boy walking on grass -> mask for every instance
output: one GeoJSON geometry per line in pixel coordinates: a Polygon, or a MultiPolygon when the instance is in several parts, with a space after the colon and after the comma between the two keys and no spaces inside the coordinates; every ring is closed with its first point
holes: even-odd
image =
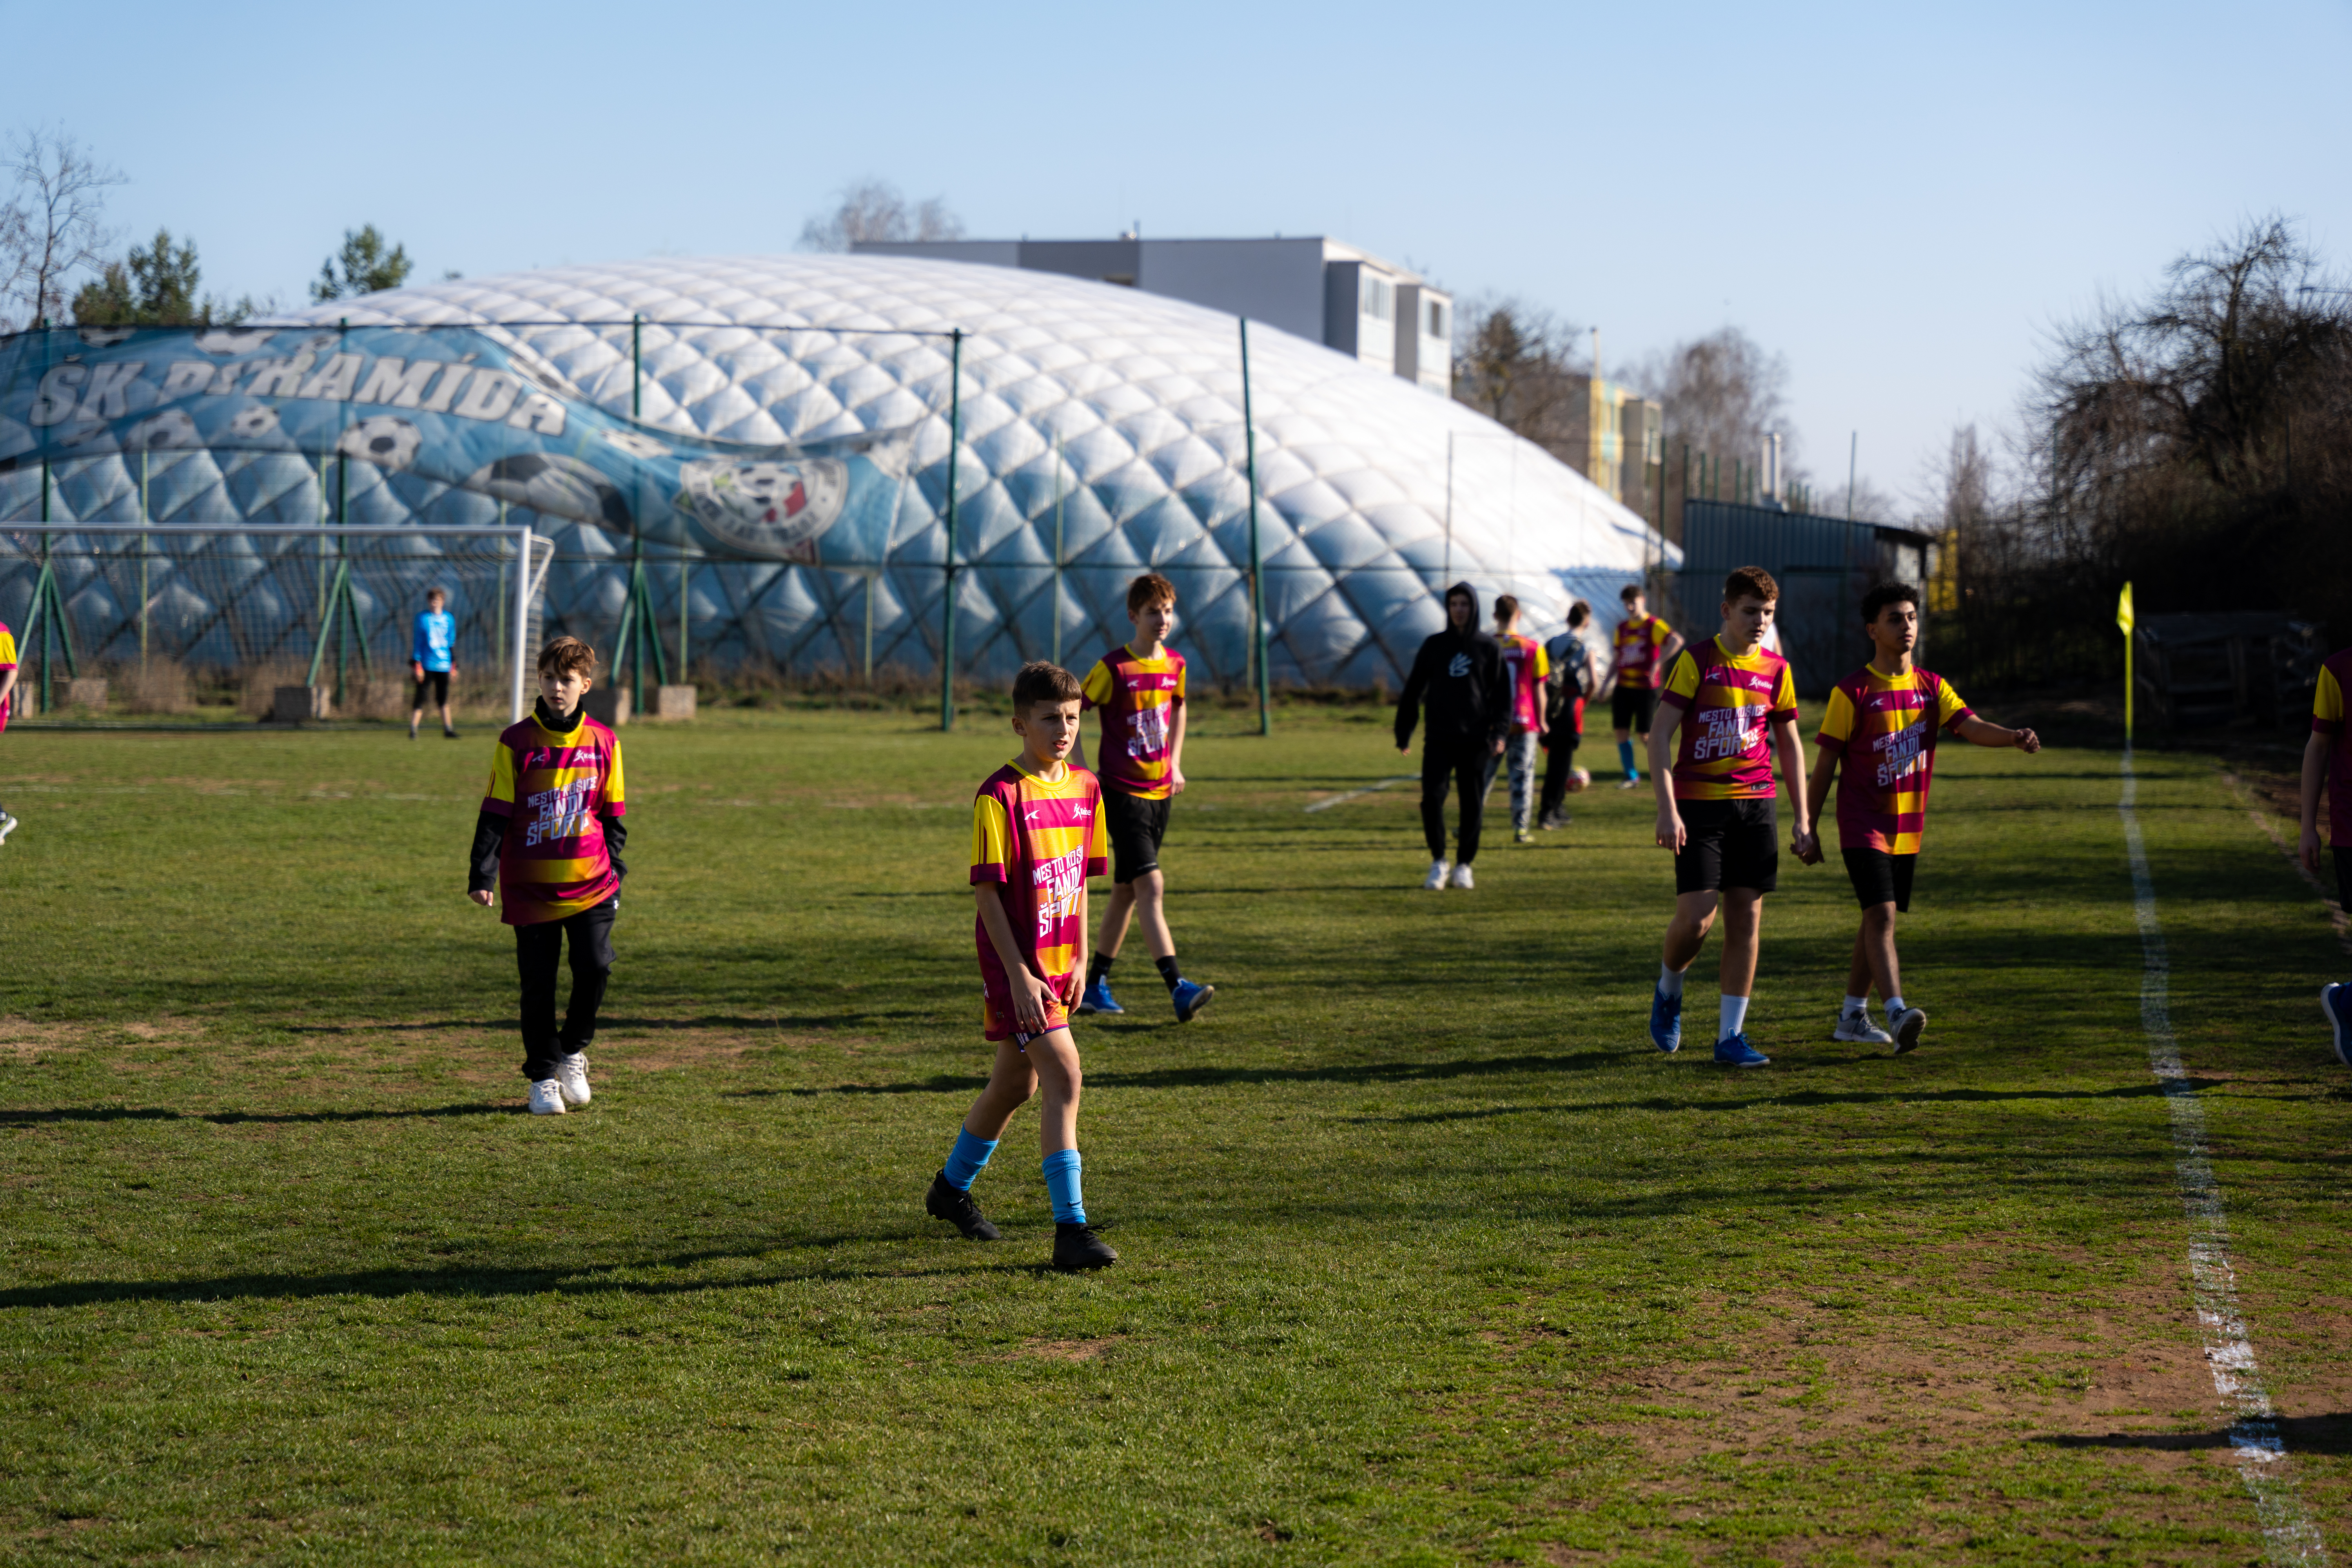
{"type": "Polygon", "coordinates": [[[1423,888],[1437,890],[1449,885],[1465,890],[1475,885],[1471,867],[1479,848],[1487,761],[1502,752],[1509,723],[1509,692],[1498,643],[1478,627],[1476,590],[1465,580],[1446,590],[1447,627],[1423,640],[1400,699],[1395,726],[1397,751],[1406,754],[1425,700],[1427,713],[1422,775],[1422,817],[1432,862],[1423,888]],[[1459,790],[1460,806],[1458,860],[1448,866],[1444,807],[1450,784],[1459,790]]]}
{"type": "Polygon", "coordinates": [[[1521,606],[1515,595],[1502,595],[1496,599],[1494,616],[1508,690],[1510,727],[1504,752],[1486,760],[1481,796],[1489,792],[1497,771],[1507,759],[1512,817],[1516,843],[1530,843],[1535,758],[1549,721],[1541,694],[1549,665],[1543,646],[1518,632],[1521,606]]]}
{"type": "MultiPolygon", "coordinates": [[[[1123,1014],[1107,982],[1132,920],[1140,923],[1149,951],[1170,993],[1178,1022],[1188,1022],[1213,1001],[1215,988],[1183,979],[1164,911],[1164,879],[1158,861],[1174,796],[1186,787],[1181,762],[1185,733],[1185,660],[1165,644],[1176,619],[1176,591],[1165,576],[1148,573],[1130,583],[1127,603],[1135,635],[1097,660],[1083,682],[1083,708],[1100,710],[1102,739],[1097,775],[1114,867],[1114,885],[1076,1013],[1123,1014]]],[[[1074,743],[1070,763],[1082,771],[1087,765],[1082,736],[1074,743]]]]}
{"type": "Polygon", "coordinates": [[[1612,682],[1614,736],[1623,773],[1619,789],[1632,789],[1640,784],[1635,748],[1636,740],[1648,746],[1659,696],[1659,678],[1683,647],[1682,639],[1664,621],[1648,613],[1643,589],[1630,583],[1620,591],[1624,612],[1612,638],[1612,682]]]}
{"type": "MultiPolygon", "coordinates": [[[[2347,824],[2352,824],[2352,731],[2346,724],[2345,686],[2352,680],[2352,647],[2336,652],[2323,662],[2316,687],[2311,733],[2306,742],[2300,781],[2300,858],[2305,868],[2316,876],[2319,867],[2318,810],[2323,782],[2327,789],[2331,849],[2338,890],[2339,908],[2352,912],[2352,846],[2347,843],[2347,824]]],[[[2352,1067],[2352,984],[2333,983],[2323,985],[2319,1001],[2331,1028],[2334,1048],[2340,1063],[2352,1067]]]]}
{"type": "Polygon", "coordinates": [[[1022,742],[1022,752],[982,782],[975,797],[970,878],[977,905],[975,938],[983,986],[983,1035],[996,1047],[992,1075],[964,1120],[945,1164],[929,1186],[924,1208],[976,1241],[1002,1238],[969,1194],[1015,1111],[1044,1085],[1040,1124],[1041,1165],[1057,1225],[1052,1263],[1066,1270],[1106,1268],[1118,1257],[1088,1226],[1075,1128],[1082,1085],[1081,1063],[1067,1020],[1085,966],[1087,878],[1108,868],[1101,791],[1093,774],[1069,763],[1079,731],[1083,693],[1077,679],[1051,663],[1033,662],[1022,668],[1013,684],[1013,730],[1022,742]]]}
{"type": "MultiPolygon", "coordinates": [[[[0,623],[0,732],[5,732],[10,716],[11,707],[18,679],[17,656],[12,632],[5,623],[0,623]]],[[[4,844],[8,836],[19,825],[16,819],[0,805],[0,844],[4,844]]]]}
{"type": "Polygon", "coordinates": [[[1590,604],[1580,599],[1573,603],[1567,616],[1567,629],[1545,643],[1547,674],[1545,743],[1548,754],[1538,826],[1549,831],[1565,826],[1570,819],[1563,808],[1565,795],[1590,783],[1590,775],[1575,766],[1575,752],[1580,742],[1586,696],[1599,689],[1596,656],[1589,637],[1590,604]]]}
{"type": "Polygon", "coordinates": [[[1862,601],[1862,618],[1875,652],[1867,665],[1838,682],[1830,696],[1817,738],[1817,763],[1806,790],[1808,815],[1818,823],[1834,779],[1842,854],[1862,909],[1843,1003],[1832,1038],[1840,1041],[1893,1045],[1897,1055],[1916,1047],[1927,1016],[1904,999],[1895,939],[1895,915],[1908,910],[1938,737],[1947,730],[1978,744],[2039,752],[2040,741],[2031,729],[2009,730],[1978,717],[1944,679],[1912,663],[1918,633],[1919,591],[1907,584],[1885,583],[1870,589],[1862,601]],[[1884,1001],[1887,1026],[1882,1030],[1868,1016],[1867,996],[1874,981],[1884,1001]]]}
{"type": "Polygon", "coordinates": [[[427,689],[432,689],[446,738],[456,739],[449,701],[449,685],[452,678],[455,633],[454,617],[446,612],[446,592],[436,585],[426,594],[426,608],[415,617],[412,639],[412,667],[415,686],[409,737],[415,741],[424,714],[427,689]]]}
{"type": "Polygon", "coordinates": [[[1796,816],[1790,848],[1801,858],[1815,855],[1792,677],[1787,661],[1759,646],[1777,609],[1778,584],[1759,567],[1741,567],[1725,581],[1720,633],[1679,655],[1664,684],[1658,724],[1649,740],[1657,809],[1655,842],[1675,852],[1677,901],[1666,937],[1650,1023],[1652,1040],[1665,1054],[1679,1049],[1685,972],[1696,959],[1722,904],[1727,928],[1719,965],[1721,997],[1715,1059],[1720,1065],[1751,1068],[1769,1063],[1750,1043],[1744,1029],[1758,960],[1762,898],[1778,885],[1773,753],[1790,782],[1796,816]]]}
{"type": "Polygon", "coordinates": [[[497,885],[504,922],[516,930],[525,1064],[531,1114],[561,1114],[591,1102],[586,1056],[614,962],[611,935],[625,867],[619,858],[627,839],[621,752],[614,731],[586,715],[581,702],[592,684],[596,661],[593,648],[568,635],[551,641],[538,658],[540,697],[533,714],[499,734],[469,858],[469,898],[488,908],[497,885]],[[573,986],[561,1029],[554,1011],[558,958],[568,938],[573,986]]]}

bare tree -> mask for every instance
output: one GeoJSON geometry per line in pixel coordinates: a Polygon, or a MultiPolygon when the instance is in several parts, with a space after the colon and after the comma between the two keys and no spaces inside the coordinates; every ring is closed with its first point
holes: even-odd
{"type": "Polygon", "coordinates": [[[1630,363],[1622,377],[1665,407],[1669,448],[1687,444],[1693,453],[1754,467],[1758,462],[1765,436],[1777,429],[1784,434],[1782,464],[1784,479],[1802,480],[1785,398],[1790,372],[1784,357],[1766,351],[1737,327],[1726,326],[1705,337],[1675,345],[1664,354],[1630,363]]]}
{"type": "Polygon", "coordinates": [[[1454,395],[1509,429],[1582,468],[1584,452],[1573,449],[1581,430],[1580,402],[1586,393],[1580,380],[1585,371],[1570,358],[1580,331],[1540,307],[1517,298],[1479,296],[1463,303],[1455,314],[1462,324],[1454,367],[1454,395]]]}
{"type": "Polygon", "coordinates": [[[846,252],[858,241],[942,241],[961,238],[964,226],[938,195],[910,205],[894,184],[876,176],[867,176],[843,187],[836,209],[823,217],[810,217],[804,224],[798,244],[800,249],[822,252],[846,252]]]}
{"type": "Polygon", "coordinates": [[[0,209],[0,302],[19,307],[23,316],[0,316],[0,329],[12,330],[41,319],[59,320],[67,310],[66,279],[77,270],[98,266],[112,237],[102,225],[105,187],[124,183],[121,173],[100,163],[65,132],[36,130],[18,133],[10,146],[15,189],[5,209],[0,209]]]}

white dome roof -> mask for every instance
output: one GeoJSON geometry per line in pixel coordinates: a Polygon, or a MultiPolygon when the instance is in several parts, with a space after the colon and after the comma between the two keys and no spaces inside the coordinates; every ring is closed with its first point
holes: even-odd
{"type": "MultiPolygon", "coordinates": [[[[1184,595],[1180,645],[1213,677],[1239,679],[1246,637],[1247,513],[1240,365],[1234,317],[1108,283],[973,264],[884,257],[782,255],[563,267],[395,290],[298,312],[299,321],[464,325],[512,322],[511,334],[597,405],[626,415],[632,393],[629,319],[644,317],[642,417],[651,426],[765,446],[913,426],[914,477],[882,573],[876,658],[936,668],[947,450],[950,328],[963,331],[959,466],[959,665],[992,676],[1051,649],[1056,495],[1060,494],[1066,663],[1125,637],[1124,585],[1140,569],[1167,571],[1184,595]]],[[[1250,367],[1272,670],[1277,678],[1355,683],[1400,675],[1442,616],[1436,595],[1452,577],[1520,595],[1537,632],[1549,631],[1579,593],[1613,620],[1614,587],[1675,556],[1636,515],[1543,450],[1460,404],[1278,330],[1253,325],[1250,367]]],[[[765,617],[753,644],[795,665],[856,660],[838,628],[862,613],[862,585],[838,570],[736,566],[764,583],[750,598],[729,591],[709,607],[765,617]],[[781,594],[764,585],[779,571],[796,580],[781,594]]]]}

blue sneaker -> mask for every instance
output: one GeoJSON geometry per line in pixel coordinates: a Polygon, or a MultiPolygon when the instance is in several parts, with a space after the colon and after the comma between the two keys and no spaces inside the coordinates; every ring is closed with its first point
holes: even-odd
{"type": "Polygon", "coordinates": [[[1681,1041],[1680,1017],[1683,1000],[1678,996],[1669,997],[1661,991],[1654,991],[1649,1027],[1652,1041],[1663,1054],[1673,1054],[1678,1050],[1681,1041]]]}
{"type": "Polygon", "coordinates": [[[1743,1031],[1717,1043],[1715,1047],[1714,1059],[1717,1065],[1742,1068],[1754,1068],[1768,1065],[1770,1059],[1754,1048],[1743,1031]]]}
{"type": "Polygon", "coordinates": [[[1180,1023],[1189,1022],[1207,1006],[1214,996],[1214,987],[1180,979],[1171,993],[1176,1017],[1180,1023]]]}
{"type": "Polygon", "coordinates": [[[2321,1008],[2332,1026],[2334,1048],[2340,1062],[2352,1068],[2352,984],[2332,984],[2323,987],[2320,997],[2321,1008]]]}
{"type": "Polygon", "coordinates": [[[1075,1011],[1079,1016],[1100,1014],[1123,1015],[1126,1010],[1114,999],[1106,976],[1093,981],[1086,985],[1075,1011]]]}

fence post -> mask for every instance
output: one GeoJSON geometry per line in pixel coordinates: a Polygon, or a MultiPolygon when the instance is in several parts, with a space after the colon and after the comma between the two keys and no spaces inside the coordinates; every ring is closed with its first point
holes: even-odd
{"type": "Polygon", "coordinates": [[[1053,612],[1052,658],[1056,666],[1062,662],[1063,620],[1065,605],[1063,570],[1065,546],[1062,436],[1056,431],[1054,448],[1055,483],[1054,605],[1053,612]]]}
{"type": "Polygon", "coordinates": [[[1263,572],[1259,536],[1258,498],[1255,462],[1255,427],[1248,360],[1247,317],[1240,318],[1240,343],[1245,446],[1245,463],[1249,509],[1248,533],[1251,565],[1251,655],[1255,671],[1261,735],[1271,734],[1270,688],[1263,601],[1263,572]]]}
{"type": "Polygon", "coordinates": [[[946,482],[946,535],[941,652],[940,725],[942,731],[952,731],[955,717],[953,690],[956,623],[957,473],[960,452],[960,380],[961,330],[951,329],[950,437],[946,482]]]}

